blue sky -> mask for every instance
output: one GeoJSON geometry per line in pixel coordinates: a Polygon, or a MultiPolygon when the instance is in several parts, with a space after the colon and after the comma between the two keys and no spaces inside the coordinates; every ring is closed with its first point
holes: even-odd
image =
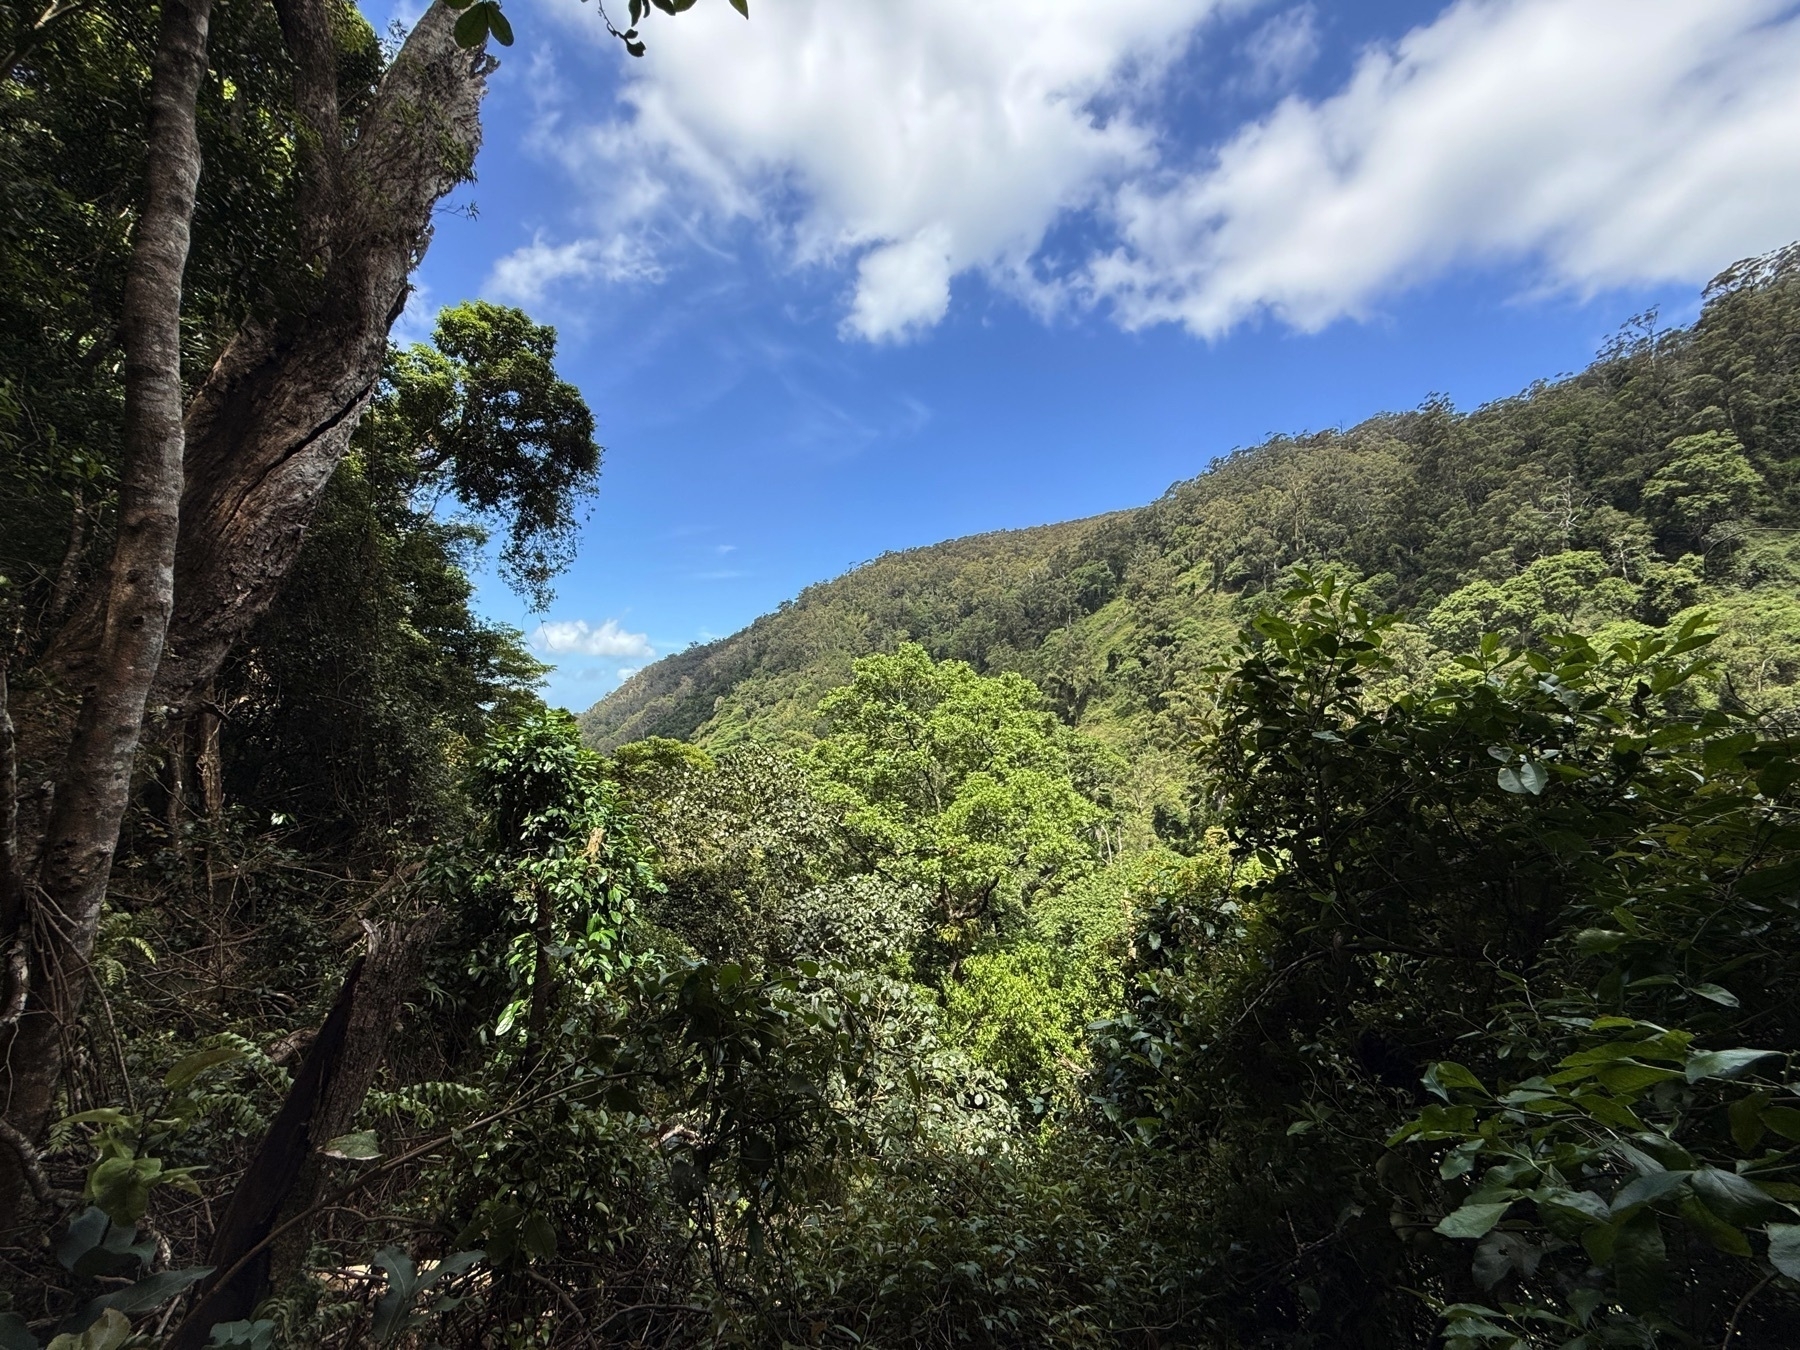
{"type": "Polygon", "coordinates": [[[753,0],[749,24],[719,0],[644,24],[649,55],[632,62],[606,34],[591,0],[510,0],[517,42],[492,80],[478,180],[441,219],[400,336],[423,336],[435,307],[476,295],[521,306],[561,332],[560,366],[594,407],[608,459],[575,562],[547,614],[532,614],[490,574],[480,580],[484,612],[524,629],[555,672],[549,699],[582,709],[651,658],[734,630],[811,583],[889,549],[1142,504],[1234,447],[1448,396],[1465,408],[1581,366],[1624,320],[1654,305],[1668,324],[1691,318],[1704,280],[1734,259],[1800,238],[1800,18],[1787,0],[1475,0],[1324,5],[1234,0],[753,0]]]}

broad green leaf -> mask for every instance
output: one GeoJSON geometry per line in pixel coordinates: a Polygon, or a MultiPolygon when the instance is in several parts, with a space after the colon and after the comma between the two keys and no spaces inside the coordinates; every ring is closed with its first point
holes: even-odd
{"type": "Polygon", "coordinates": [[[1800,1280],[1800,1224],[1769,1224],[1766,1228],[1768,1239],[1768,1258],[1777,1271],[1791,1279],[1800,1280]]]}
{"type": "Polygon", "coordinates": [[[1628,1107],[1613,1098],[1596,1093],[1577,1095],[1573,1100],[1589,1115],[1603,1123],[1623,1130],[1642,1131],[1647,1127],[1628,1107]]]}
{"type": "Polygon", "coordinates": [[[1634,1097],[1655,1084],[1683,1077],[1681,1071],[1629,1062],[1621,1062],[1601,1067],[1595,1071],[1595,1077],[1606,1087],[1618,1096],[1634,1097]]]}
{"type": "Polygon", "coordinates": [[[1708,1239],[1716,1249],[1731,1255],[1748,1258],[1753,1255],[1748,1241],[1737,1227],[1721,1218],[1697,1197],[1689,1196],[1680,1203],[1679,1210],[1685,1220],[1708,1239]]]}
{"type": "Polygon", "coordinates": [[[1441,1061],[1432,1065],[1425,1078],[1427,1087],[1467,1090],[1487,1094],[1487,1089],[1480,1079],[1464,1066],[1450,1061],[1441,1061]]]}
{"type": "Polygon", "coordinates": [[[749,18],[749,13],[748,0],[731,0],[732,5],[741,15],[747,19],[749,18]]]}
{"type": "Polygon", "coordinates": [[[106,1308],[98,1318],[79,1333],[64,1333],[52,1338],[46,1350],[116,1350],[132,1337],[132,1328],[129,1320],[116,1309],[106,1308]]]}
{"type": "Polygon", "coordinates": [[[1770,1106],[1761,1111],[1761,1122],[1770,1130],[1786,1139],[1800,1142],[1800,1109],[1777,1106],[1770,1106]]]}
{"type": "Polygon", "coordinates": [[[328,1141],[320,1150],[324,1156],[348,1161],[369,1161],[381,1157],[379,1142],[374,1131],[366,1130],[338,1136],[328,1141]]]}
{"type": "Polygon", "coordinates": [[[245,1059],[245,1052],[235,1047],[227,1046],[218,1046],[199,1051],[186,1057],[177,1063],[165,1077],[165,1087],[172,1092],[184,1089],[206,1071],[219,1065],[245,1059]]]}
{"type": "Polygon", "coordinates": [[[36,1336],[31,1333],[26,1323],[15,1314],[10,1312],[0,1312],[0,1350],[41,1350],[36,1336]]]}
{"type": "Polygon", "coordinates": [[[1618,1191],[1611,1202],[1610,1211],[1616,1215],[1633,1207],[1655,1201],[1680,1188],[1689,1180],[1690,1172],[1677,1170],[1653,1172],[1636,1178],[1618,1191]]]}
{"type": "Polygon", "coordinates": [[[160,1307],[212,1272],[212,1266],[165,1271],[146,1276],[127,1287],[93,1301],[88,1309],[106,1309],[129,1315],[147,1312],[160,1307]]]}
{"type": "Polygon", "coordinates": [[[1533,1197],[1542,1206],[1551,1207],[1577,1216],[1590,1222],[1605,1223],[1610,1220],[1610,1211],[1605,1199],[1591,1192],[1557,1188],[1537,1193],[1533,1197]]]}
{"type": "Polygon", "coordinates": [[[1686,1067],[1686,1077],[1690,1083],[1710,1078],[1731,1079],[1741,1076],[1752,1064],[1779,1053],[1774,1051],[1739,1048],[1726,1050],[1698,1052],[1689,1058],[1686,1067]]]}
{"type": "Polygon", "coordinates": [[[1691,993],[1723,1006],[1735,1008],[1741,1005],[1736,995],[1718,984],[1704,983],[1692,987],[1691,993]]]}
{"type": "Polygon", "coordinates": [[[1748,1224],[1795,1216],[1792,1208],[1775,1199],[1749,1179],[1734,1173],[1711,1167],[1697,1170],[1692,1177],[1694,1187],[1711,1210],[1731,1223],[1748,1224]]]}
{"type": "Polygon", "coordinates": [[[463,12],[458,19],[453,30],[454,37],[458,45],[464,48],[472,48],[479,45],[486,37],[488,30],[488,0],[482,0],[463,12]]]}
{"type": "Polygon", "coordinates": [[[1765,1134],[1765,1125],[1761,1114],[1769,1102],[1769,1094],[1757,1091],[1731,1104],[1728,1112],[1729,1128],[1734,1142],[1742,1152],[1747,1153],[1755,1149],[1765,1134]]]}
{"type": "Polygon", "coordinates": [[[150,1189],[160,1177],[162,1168],[159,1158],[112,1157],[102,1160],[90,1172],[87,1185],[87,1198],[97,1205],[116,1223],[124,1225],[135,1224],[147,1210],[150,1189]]]}
{"type": "Polygon", "coordinates": [[[489,4],[488,25],[490,33],[500,45],[510,47],[514,42],[514,34],[509,21],[497,4],[489,4]]]}
{"type": "Polygon", "coordinates": [[[1511,1201],[1466,1204],[1443,1218],[1435,1227],[1435,1231],[1445,1236],[1460,1239],[1476,1239],[1485,1236],[1499,1221],[1511,1206],[1511,1201]]]}

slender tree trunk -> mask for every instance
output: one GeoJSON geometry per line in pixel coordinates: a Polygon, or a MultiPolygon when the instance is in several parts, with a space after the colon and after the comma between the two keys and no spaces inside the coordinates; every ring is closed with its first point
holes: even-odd
{"type": "Polygon", "coordinates": [[[553,1009],[556,986],[555,964],[552,954],[556,925],[556,913],[551,887],[545,883],[538,888],[534,919],[534,939],[536,950],[527,1025],[527,1054],[532,1058],[542,1053],[553,1009]]]}
{"type": "MultiPolygon", "coordinates": [[[[146,706],[172,613],[184,450],[180,331],[183,279],[201,160],[195,120],[196,97],[205,72],[211,0],[164,0],[150,86],[145,191],[123,295],[121,328],[125,358],[125,451],[117,531],[93,680],[86,690],[46,826],[31,917],[31,989],[23,1017],[11,1029],[5,1047],[4,1118],[21,1136],[34,1141],[49,1120],[63,1063],[63,1036],[79,1013],[88,978],[88,964],[123,815],[146,706]]],[[[0,1158],[0,1211],[19,1196],[19,1169],[0,1158]]]]}

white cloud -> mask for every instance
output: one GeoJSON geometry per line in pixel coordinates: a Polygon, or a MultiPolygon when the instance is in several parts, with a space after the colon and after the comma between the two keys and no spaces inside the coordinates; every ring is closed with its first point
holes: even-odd
{"type": "Polygon", "coordinates": [[[1087,284],[1129,328],[1174,321],[1208,337],[1264,312],[1306,331],[1369,311],[1382,297],[1463,264],[1527,263],[1547,286],[1583,293],[1619,284],[1702,279],[1736,258],[1767,250],[1800,235],[1800,32],[1789,0],[1462,0],[1432,23],[1363,56],[1343,90],[1317,103],[1292,99],[1234,136],[1206,169],[1168,181],[1129,184],[1114,201],[1121,246],[1090,264],[1087,284]]]}
{"type": "MultiPolygon", "coordinates": [[[[957,277],[979,272],[1042,315],[1072,303],[1094,304],[1128,329],[1173,322],[1210,338],[1264,314],[1304,330],[1371,313],[1385,298],[1462,266],[1524,266],[1533,284],[1583,294],[1614,285],[1703,280],[1727,263],[1800,237],[1800,26],[1794,0],[1455,0],[1432,22],[1359,54],[1344,85],[1328,98],[1289,97],[1204,150],[1193,128],[1165,124],[1161,80],[1211,17],[1239,18],[1256,0],[1062,0],[766,0],[748,25],[723,4],[651,23],[652,57],[630,66],[619,118],[579,126],[566,108],[546,113],[538,140],[595,190],[597,237],[554,246],[539,239],[496,267],[490,289],[529,302],[566,280],[655,280],[660,266],[647,239],[706,247],[721,220],[749,220],[790,264],[842,267],[850,281],[839,331],[872,342],[916,337],[946,317],[957,277]],[[1051,230],[1070,219],[1100,230],[1099,244],[1044,246],[1051,230]]],[[[1320,8],[1303,2],[1273,13],[1241,39],[1231,88],[1268,98],[1291,85],[1318,57],[1320,8]]],[[[589,34],[596,32],[587,8],[556,0],[589,34]]]]}
{"type": "Polygon", "coordinates": [[[1097,11],[1089,0],[770,0],[747,25],[725,5],[700,6],[675,21],[649,24],[652,57],[631,67],[628,121],[568,132],[559,125],[546,137],[580,175],[604,187],[616,219],[656,212],[747,218],[767,228],[795,263],[856,263],[844,332],[868,340],[903,339],[943,318],[955,275],[981,269],[1008,286],[1030,289],[1029,258],[1062,213],[1092,203],[1127,175],[1153,167],[1156,134],[1132,109],[1150,74],[1180,53],[1193,29],[1221,0],[1116,0],[1097,11]],[[1102,97],[1112,110],[1104,117],[1093,110],[1102,97]]]}
{"type": "Polygon", "coordinates": [[[1244,44],[1243,53],[1249,65],[1240,78],[1241,87],[1253,94],[1262,94],[1288,87],[1313,64],[1319,54],[1320,44],[1316,10],[1310,2],[1276,14],[1254,31],[1244,44]]]}
{"type": "Polygon", "coordinates": [[[551,654],[581,654],[598,657],[649,658],[655,654],[646,634],[626,632],[615,619],[608,619],[597,627],[592,627],[584,620],[543,622],[532,636],[534,645],[551,654]]]}
{"type": "Polygon", "coordinates": [[[571,280],[640,281],[653,283],[662,280],[662,270],[650,249],[642,241],[617,232],[607,239],[581,239],[562,245],[550,245],[538,236],[532,243],[501,258],[493,267],[484,288],[484,294],[525,305],[537,305],[560,283],[571,280]]]}

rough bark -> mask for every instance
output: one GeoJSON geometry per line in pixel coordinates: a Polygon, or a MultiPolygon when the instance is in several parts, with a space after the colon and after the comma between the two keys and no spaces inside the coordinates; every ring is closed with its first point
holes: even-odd
{"type": "Polygon", "coordinates": [[[18,849],[19,783],[15,730],[11,716],[7,666],[0,661],[0,1035],[17,1022],[23,1011],[29,984],[25,916],[23,871],[18,849]]]}
{"type": "MultiPolygon", "coordinates": [[[[164,0],[150,84],[143,205],[135,229],[121,309],[125,394],[125,435],[117,536],[109,569],[95,656],[43,836],[31,912],[31,988],[24,1013],[5,1039],[4,1119],[26,1139],[36,1139],[50,1116],[62,1065],[61,1037],[78,1014],[148,698],[160,660],[173,607],[184,446],[180,335],[182,289],[201,155],[195,124],[196,98],[205,70],[211,0],[164,0]]],[[[16,1164],[0,1175],[0,1210],[17,1197],[21,1178],[16,1164]]]]}
{"type": "MultiPolygon", "coordinates": [[[[305,531],[381,374],[390,327],[406,303],[408,276],[429,242],[431,213],[442,196],[468,175],[480,139],[479,105],[492,62],[485,54],[458,49],[452,33],[455,12],[438,3],[424,15],[389,71],[373,106],[360,120],[357,139],[325,186],[309,194],[309,217],[324,275],[308,310],[284,319],[245,327],[228,347],[189,408],[189,472],[177,573],[178,604],[155,694],[156,703],[190,709],[232,646],[266,610],[303,544],[305,531]]],[[[283,30],[301,31],[300,21],[289,16],[283,30]]]]}

